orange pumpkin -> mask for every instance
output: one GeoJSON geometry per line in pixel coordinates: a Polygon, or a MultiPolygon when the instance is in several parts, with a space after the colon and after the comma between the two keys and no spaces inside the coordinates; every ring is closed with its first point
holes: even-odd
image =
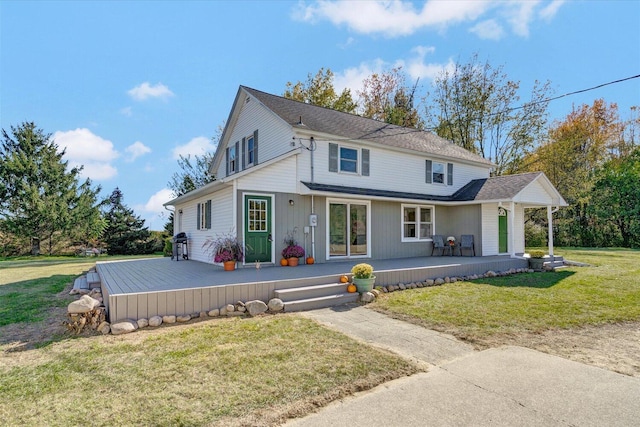
{"type": "Polygon", "coordinates": [[[306,258],[306,264],[314,264],[315,261],[313,257],[312,258],[311,256],[306,258]]]}
{"type": "Polygon", "coordinates": [[[357,290],[356,286],[352,283],[348,285],[347,290],[350,293],[355,293],[357,290]]]}
{"type": "Polygon", "coordinates": [[[340,278],[340,282],[343,283],[348,283],[349,281],[349,280],[348,276],[344,275],[343,274],[340,278]]]}
{"type": "Polygon", "coordinates": [[[281,266],[288,266],[288,262],[287,259],[283,258],[282,258],[280,262],[281,266]]]}

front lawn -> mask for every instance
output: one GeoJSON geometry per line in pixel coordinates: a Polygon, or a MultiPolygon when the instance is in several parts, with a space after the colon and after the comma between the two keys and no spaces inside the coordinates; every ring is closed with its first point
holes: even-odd
{"type": "Polygon", "coordinates": [[[554,273],[530,273],[448,284],[441,286],[384,294],[371,307],[381,311],[419,323],[427,327],[451,333],[463,339],[480,341],[495,334],[516,334],[522,332],[540,332],[556,328],[566,328],[629,321],[640,321],[640,251],[608,249],[563,249],[557,251],[564,255],[565,259],[589,263],[592,267],[574,267],[562,269],[554,273]]]}

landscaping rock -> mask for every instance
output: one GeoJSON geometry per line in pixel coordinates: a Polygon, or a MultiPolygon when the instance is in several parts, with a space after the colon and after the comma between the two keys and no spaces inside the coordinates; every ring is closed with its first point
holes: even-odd
{"type": "Polygon", "coordinates": [[[176,317],[176,321],[182,323],[184,323],[190,321],[192,317],[188,314],[184,315],[181,315],[176,317]]]}
{"type": "Polygon", "coordinates": [[[380,290],[378,289],[373,289],[371,292],[376,298],[380,295],[380,290]]]}
{"type": "Polygon", "coordinates": [[[488,278],[496,277],[497,276],[496,272],[490,270],[485,273],[485,277],[488,278]]]}
{"type": "Polygon", "coordinates": [[[278,298],[272,298],[268,303],[268,307],[269,311],[274,312],[279,312],[284,310],[284,304],[282,300],[278,298]]]}
{"type": "Polygon", "coordinates": [[[156,327],[161,325],[163,321],[162,317],[158,316],[154,316],[149,319],[149,326],[156,327]]]}
{"type": "Polygon", "coordinates": [[[442,278],[438,278],[434,280],[434,285],[443,285],[445,282],[446,281],[442,278]]]}
{"type": "Polygon", "coordinates": [[[164,323],[171,324],[176,323],[176,316],[174,315],[166,315],[162,317],[162,322],[164,323]]]}
{"type": "Polygon", "coordinates": [[[225,316],[227,314],[227,310],[226,306],[219,308],[219,312],[220,316],[225,316]]]}
{"type": "Polygon", "coordinates": [[[206,318],[207,316],[207,312],[203,311],[200,312],[198,317],[201,318],[206,318]]]}
{"type": "Polygon", "coordinates": [[[144,328],[150,325],[148,319],[144,318],[142,318],[137,320],[137,324],[139,328],[144,328]]]}
{"type": "Polygon", "coordinates": [[[405,290],[406,288],[405,284],[401,283],[400,283],[396,286],[398,286],[400,290],[405,290]]]}
{"type": "Polygon", "coordinates": [[[255,301],[250,301],[245,304],[247,312],[248,310],[249,315],[254,316],[261,314],[267,311],[268,310],[268,306],[263,301],[257,300],[253,300],[255,301]]]}
{"type": "Polygon", "coordinates": [[[450,279],[450,283],[455,283],[459,280],[455,277],[451,277],[450,279]]]}
{"type": "Polygon", "coordinates": [[[415,284],[417,285],[416,286],[419,288],[423,288],[425,286],[423,282],[419,282],[415,284]]]}
{"type": "Polygon", "coordinates": [[[235,311],[235,306],[232,304],[227,304],[226,306],[226,310],[227,312],[231,312],[235,311]]]}
{"type": "Polygon", "coordinates": [[[360,301],[364,303],[369,303],[375,300],[375,296],[373,293],[369,292],[366,292],[362,294],[360,298],[360,301]]]}
{"type": "Polygon", "coordinates": [[[247,311],[246,305],[245,307],[244,305],[242,306],[236,307],[236,311],[241,312],[243,313],[247,311]]]}
{"type": "Polygon", "coordinates": [[[226,316],[229,317],[236,317],[243,316],[247,313],[245,312],[236,311],[232,312],[227,312],[226,316]]]}
{"type": "Polygon", "coordinates": [[[76,314],[87,313],[91,311],[100,305],[100,302],[91,297],[87,295],[83,295],[79,300],[73,302],[68,305],[68,313],[72,314],[76,314]]]}
{"type": "Polygon", "coordinates": [[[126,321],[116,323],[111,326],[111,332],[113,335],[117,335],[129,333],[133,332],[137,329],[137,325],[135,321],[126,320],[126,321]]]}
{"type": "Polygon", "coordinates": [[[220,310],[218,309],[213,309],[209,311],[208,314],[209,317],[218,317],[220,314],[220,310]]]}
{"type": "Polygon", "coordinates": [[[109,333],[111,330],[110,324],[108,322],[104,321],[100,323],[97,329],[100,332],[104,335],[109,334],[109,333]]]}
{"type": "Polygon", "coordinates": [[[429,279],[425,281],[426,286],[434,286],[435,282],[433,279],[429,279]]]}

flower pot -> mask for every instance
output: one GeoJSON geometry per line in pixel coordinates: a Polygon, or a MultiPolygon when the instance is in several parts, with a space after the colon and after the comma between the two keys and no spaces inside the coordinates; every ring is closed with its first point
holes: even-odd
{"type": "Polygon", "coordinates": [[[376,278],[377,277],[373,276],[370,278],[363,279],[359,278],[355,278],[355,276],[352,280],[353,282],[356,286],[358,292],[362,294],[363,293],[371,291],[375,282],[376,278]]]}
{"type": "Polygon", "coordinates": [[[529,258],[529,267],[534,270],[538,271],[542,271],[544,266],[545,259],[543,258],[529,258]]]}
{"type": "Polygon", "coordinates": [[[236,261],[226,261],[223,263],[224,267],[224,271],[234,271],[236,267],[236,261]]]}
{"type": "Polygon", "coordinates": [[[299,259],[295,257],[291,257],[293,258],[288,258],[288,266],[293,266],[291,267],[298,266],[299,262],[299,259]]]}

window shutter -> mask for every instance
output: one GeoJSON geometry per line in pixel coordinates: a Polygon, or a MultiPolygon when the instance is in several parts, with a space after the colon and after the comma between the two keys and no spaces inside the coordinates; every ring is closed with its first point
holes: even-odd
{"type": "Polygon", "coordinates": [[[198,231],[200,229],[201,219],[201,205],[199,202],[197,205],[197,227],[198,231]]]}
{"type": "Polygon", "coordinates": [[[205,213],[205,225],[207,229],[211,229],[211,210],[212,202],[213,201],[209,200],[206,202],[205,213]]]}
{"type": "Polygon", "coordinates": [[[447,185],[451,186],[452,184],[453,186],[453,165],[452,163],[448,163],[447,166],[447,185]]]}
{"type": "Polygon", "coordinates": [[[370,150],[366,149],[362,149],[362,163],[361,167],[362,175],[365,176],[369,176],[370,174],[370,150]]]}
{"type": "Polygon", "coordinates": [[[229,174],[229,167],[230,163],[229,152],[229,147],[227,147],[226,150],[226,174],[224,175],[228,176],[229,174]]]}
{"type": "Polygon", "coordinates": [[[254,155],[253,164],[256,165],[258,164],[258,130],[255,130],[254,133],[254,155]]]}
{"type": "Polygon", "coordinates": [[[246,167],[246,148],[247,150],[246,143],[246,138],[242,138],[242,152],[241,156],[242,160],[242,169],[243,171],[246,167]]]}
{"type": "Polygon", "coordinates": [[[240,156],[240,143],[238,140],[235,144],[235,153],[236,157],[235,164],[235,170],[232,172],[238,172],[239,170],[241,161],[240,160],[238,157],[240,156]]]}
{"type": "Polygon", "coordinates": [[[338,144],[333,143],[329,143],[329,171],[332,172],[338,172],[338,144]]]}
{"type": "Polygon", "coordinates": [[[432,183],[432,161],[430,160],[426,160],[426,181],[424,181],[428,184],[432,183]]]}

